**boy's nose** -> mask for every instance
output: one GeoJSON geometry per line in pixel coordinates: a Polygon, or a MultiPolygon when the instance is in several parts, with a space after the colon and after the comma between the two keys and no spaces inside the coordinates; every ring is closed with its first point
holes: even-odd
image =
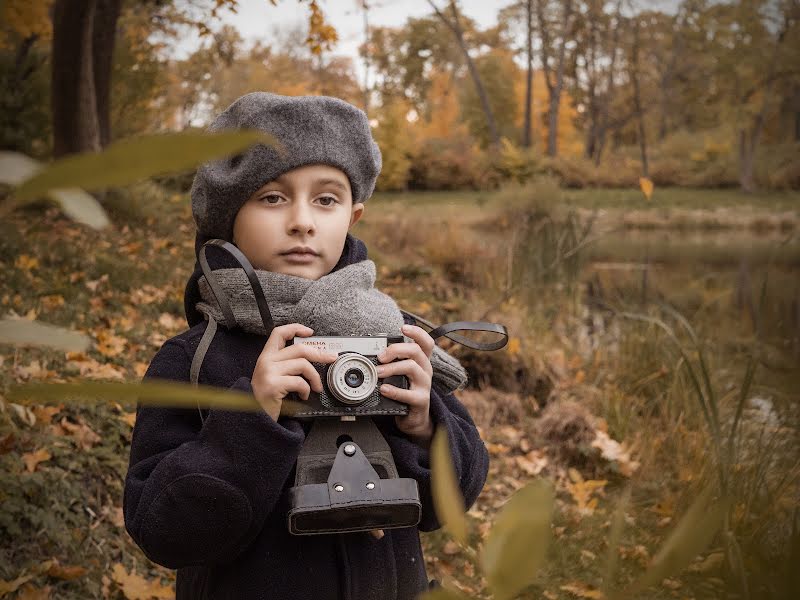
{"type": "Polygon", "coordinates": [[[295,203],[292,211],[290,223],[290,233],[312,233],[315,227],[311,208],[308,203],[304,201],[300,201],[295,203]]]}

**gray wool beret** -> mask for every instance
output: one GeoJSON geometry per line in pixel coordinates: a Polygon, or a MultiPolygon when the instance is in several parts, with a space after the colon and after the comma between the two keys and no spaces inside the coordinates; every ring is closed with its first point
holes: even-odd
{"type": "Polygon", "coordinates": [[[372,135],[367,116],[362,110],[343,100],[328,96],[287,96],[264,92],[253,92],[240,97],[214,119],[206,131],[248,128],[269,132],[282,146],[281,150],[258,143],[236,156],[207,162],[198,168],[191,189],[192,213],[200,234],[232,241],[233,225],[237,213],[251,195],[266,183],[292,169],[309,164],[322,163],[338,168],[348,176],[354,202],[365,202],[372,194],[383,163],[380,150],[372,135]]]}

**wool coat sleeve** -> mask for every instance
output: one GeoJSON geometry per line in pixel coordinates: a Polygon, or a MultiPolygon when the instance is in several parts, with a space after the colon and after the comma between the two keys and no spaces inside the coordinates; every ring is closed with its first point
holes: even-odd
{"type": "MultiPolygon", "coordinates": [[[[154,562],[173,569],[195,565],[209,565],[231,562],[253,541],[276,504],[299,454],[304,438],[302,427],[293,419],[276,422],[265,412],[248,412],[211,409],[202,423],[197,409],[176,409],[138,405],[132,438],[129,468],[125,483],[123,506],[126,529],[145,554],[154,562]]],[[[144,378],[189,381],[190,360],[183,340],[174,338],[165,343],[151,362],[144,378]]],[[[252,393],[250,378],[240,377],[229,388],[252,393]]]]}

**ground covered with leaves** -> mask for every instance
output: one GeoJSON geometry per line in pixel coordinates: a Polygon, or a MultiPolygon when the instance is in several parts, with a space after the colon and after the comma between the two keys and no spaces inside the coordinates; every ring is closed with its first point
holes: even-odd
{"type": "MultiPolygon", "coordinates": [[[[766,266],[687,264],[685,255],[653,265],[638,256],[604,255],[592,242],[592,206],[563,207],[551,197],[560,191],[533,187],[507,194],[375,197],[354,233],[366,241],[379,270],[379,287],[397,299],[400,306],[437,322],[486,319],[504,323],[512,334],[506,349],[488,354],[451,348],[468,369],[472,385],[458,395],[475,419],[492,459],[486,487],[469,513],[470,545],[459,545],[444,530],[422,535],[429,576],[474,597],[490,598],[481,569],[480,550],[496,514],[524,484],[544,477],[556,486],[556,507],[546,565],[524,598],[600,598],[641,575],[697,494],[715,479],[721,463],[699,399],[714,400],[721,430],[731,449],[727,482],[732,505],[728,529],[741,553],[736,564],[720,536],[683,569],[657,582],[642,598],[789,597],[796,582],[790,568],[800,557],[796,508],[798,499],[797,424],[800,342],[796,249],[790,248],[766,266]],[[620,316],[626,312],[664,318],[657,306],[665,301],[686,315],[702,343],[693,347],[685,331],[677,340],[692,347],[682,356],[662,328],[620,316]],[[686,369],[703,355],[709,382],[699,398],[686,369]],[[758,368],[738,418],[736,398],[752,355],[758,356],[758,368]],[[765,303],[756,308],[761,274],[769,271],[765,303]],[[621,515],[622,530],[612,535],[612,523],[621,515]]],[[[48,205],[30,205],[0,224],[0,308],[5,316],[35,319],[85,332],[94,343],[84,354],[0,346],[0,598],[174,598],[174,573],[147,560],[125,532],[120,503],[136,407],[108,400],[95,403],[22,404],[6,398],[12,385],[35,381],[110,380],[138,381],[162,342],[186,329],[182,291],[194,264],[194,230],[186,195],[147,183],[107,196],[113,227],[100,233],[76,224],[48,205]]],[[[792,238],[798,216],[780,200],[787,215],[776,227],[792,238]]],[[[655,215],[654,208],[642,203],[640,213],[655,215]]],[[[625,212],[618,199],[606,202],[625,212]]]]}

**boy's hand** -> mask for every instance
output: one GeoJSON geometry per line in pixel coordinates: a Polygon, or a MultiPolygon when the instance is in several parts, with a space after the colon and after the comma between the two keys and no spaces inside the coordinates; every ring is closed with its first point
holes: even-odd
{"type": "Polygon", "coordinates": [[[274,328],[257,360],[251,380],[254,396],[268,414],[277,422],[284,397],[291,391],[297,392],[303,400],[307,400],[312,389],[317,392],[323,391],[320,375],[310,362],[333,363],[337,357],[336,353],[326,352],[305,344],[296,344],[286,347],[286,342],[296,336],[307,337],[313,335],[313,330],[299,323],[293,323],[274,328]]]}
{"type": "Polygon", "coordinates": [[[395,417],[398,428],[422,446],[428,446],[433,435],[433,425],[429,414],[431,387],[433,370],[430,360],[435,342],[424,329],[413,325],[404,325],[401,329],[404,334],[413,339],[415,343],[398,343],[389,345],[377,358],[382,364],[377,367],[379,378],[385,378],[392,375],[406,375],[410,385],[408,390],[384,383],[380,388],[380,392],[388,398],[407,404],[409,408],[408,415],[395,417]],[[395,362],[390,362],[397,358],[406,359],[395,362]]]}

